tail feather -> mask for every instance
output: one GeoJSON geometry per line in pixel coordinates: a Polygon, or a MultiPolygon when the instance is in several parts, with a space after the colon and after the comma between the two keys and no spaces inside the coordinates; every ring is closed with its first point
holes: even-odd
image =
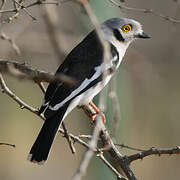
{"type": "Polygon", "coordinates": [[[32,147],[28,156],[28,160],[35,163],[42,164],[47,160],[48,156],[49,153],[53,142],[59,127],[62,121],[67,108],[68,107],[63,107],[56,113],[51,117],[46,119],[40,132],[35,142],[32,147]]]}

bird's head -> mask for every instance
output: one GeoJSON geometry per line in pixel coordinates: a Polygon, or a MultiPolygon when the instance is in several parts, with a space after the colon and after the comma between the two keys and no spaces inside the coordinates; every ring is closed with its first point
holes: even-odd
{"type": "Polygon", "coordinates": [[[147,38],[151,38],[146,34],[145,34],[140,23],[134,20],[125,18],[113,18],[106,21],[102,24],[101,25],[101,31],[102,29],[104,39],[115,45],[120,44],[125,46],[126,47],[134,40],[140,38],[146,39],[147,38]]]}

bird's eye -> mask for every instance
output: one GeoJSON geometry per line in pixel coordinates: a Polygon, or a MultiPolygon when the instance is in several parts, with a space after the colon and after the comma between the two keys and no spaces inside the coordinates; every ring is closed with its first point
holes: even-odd
{"type": "Polygon", "coordinates": [[[126,25],[125,25],[121,28],[123,32],[127,33],[131,31],[132,27],[132,26],[128,24],[126,25]]]}

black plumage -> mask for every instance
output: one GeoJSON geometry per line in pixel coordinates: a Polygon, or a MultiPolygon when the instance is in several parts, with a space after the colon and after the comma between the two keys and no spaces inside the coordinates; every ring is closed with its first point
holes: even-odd
{"type": "MultiPolygon", "coordinates": [[[[57,70],[56,74],[63,73],[68,76],[72,77],[76,79],[78,83],[76,85],[72,86],[67,85],[67,84],[55,81],[51,82],[48,87],[44,98],[44,102],[40,109],[39,113],[41,113],[45,110],[44,115],[46,119],[44,124],[35,142],[30,151],[29,160],[35,162],[41,162],[46,160],[48,156],[49,152],[55,136],[57,132],[58,128],[69,105],[72,100],[92,87],[102,80],[102,74],[91,82],[83,89],[71,99],[65,103],[64,103],[62,107],[58,108],[57,110],[53,110],[48,107],[53,107],[61,102],[66,98],[74,91],[78,88],[85,79],[89,79],[93,76],[95,72],[95,68],[101,65],[103,61],[103,49],[101,44],[97,36],[95,31],[92,31],[82,42],[71,51],[64,61],[57,70]]],[[[110,45],[113,58],[115,56],[119,57],[116,48],[111,44],[110,45]]],[[[117,57],[116,61],[119,59],[117,57]]]]}

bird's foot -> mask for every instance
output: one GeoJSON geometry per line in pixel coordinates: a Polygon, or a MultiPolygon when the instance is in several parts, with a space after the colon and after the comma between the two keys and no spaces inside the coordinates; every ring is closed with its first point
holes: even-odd
{"type": "Polygon", "coordinates": [[[106,123],[106,118],[103,112],[102,112],[91,100],[89,104],[91,105],[91,107],[97,112],[91,116],[92,123],[94,121],[97,115],[101,115],[103,122],[104,123],[106,123]]]}
{"type": "Polygon", "coordinates": [[[100,113],[93,114],[91,117],[91,119],[92,123],[93,123],[97,116],[100,115],[102,118],[103,123],[105,124],[106,122],[106,118],[103,112],[98,112],[100,113]]]}

